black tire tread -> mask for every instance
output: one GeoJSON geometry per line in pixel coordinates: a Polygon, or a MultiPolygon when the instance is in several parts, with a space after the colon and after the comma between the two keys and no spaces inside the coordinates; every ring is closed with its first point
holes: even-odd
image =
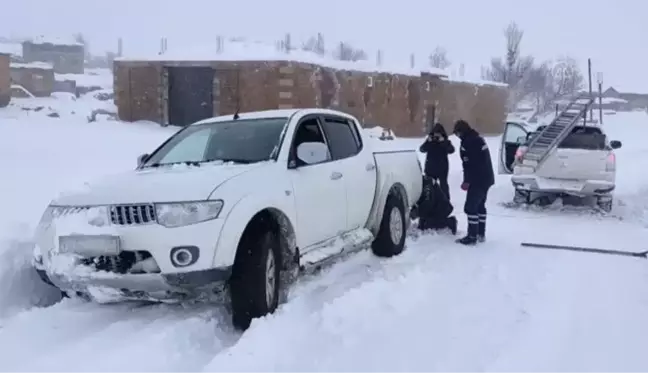
{"type": "Polygon", "coordinates": [[[380,225],[380,228],[376,237],[372,244],[372,252],[379,257],[392,257],[403,253],[406,236],[406,227],[407,229],[404,203],[400,194],[396,190],[391,190],[387,198],[380,225]],[[389,223],[391,210],[396,206],[400,209],[403,226],[403,236],[400,243],[398,245],[394,245],[391,240],[389,223]]]}
{"type": "Polygon", "coordinates": [[[265,264],[269,249],[273,250],[275,255],[276,280],[280,276],[281,251],[279,245],[278,229],[272,221],[257,218],[251,222],[245,231],[239,244],[230,282],[230,291],[232,311],[232,319],[235,329],[246,330],[253,319],[274,312],[278,304],[278,298],[280,282],[275,286],[275,299],[271,306],[266,305],[265,290],[266,283],[265,272],[265,264]]]}

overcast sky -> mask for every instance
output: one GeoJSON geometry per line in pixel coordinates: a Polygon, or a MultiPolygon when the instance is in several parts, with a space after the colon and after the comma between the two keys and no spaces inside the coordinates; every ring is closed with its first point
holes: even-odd
{"type": "Polygon", "coordinates": [[[637,0],[545,0],[541,1],[525,0],[326,0],[322,2],[302,0],[61,0],[3,0],[10,3],[4,6],[0,34],[4,36],[68,35],[80,31],[89,39],[93,51],[116,49],[116,38],[123,36],[125,51],[158,50],[160,36],[167,36],[169,49],[191,43],[215,44],[216,35],[248,37],[272,41],[290,31],[296,41],[321,31],[329,44],[344,40],[366,49],[371,58],[379,48],[390,61],[401,60],[408,65],[410,52],[422,59],[438,45],[445,47],[453,64],[465,63],[467,74],[475,75],[494,56],[503,54],[505,45],[502,29],[511,21],[516,21],[525,32],[522,44],[523,54],[532,54],[538,59],[550,59],[567,54],[577,58],[585,69],[588,56],[592,59],[594,72],[602,71],[606,88],[609,84],[621,90],[648,92],[648,52],[646,48],[648,36],[648,2],[637,0]]]}

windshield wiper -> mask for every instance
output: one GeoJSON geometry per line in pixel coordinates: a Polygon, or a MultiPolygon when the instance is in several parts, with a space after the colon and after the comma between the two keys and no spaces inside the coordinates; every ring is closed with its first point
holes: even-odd
{"type": "Polygon", "coordinates": [[[201,166],[201,162],[195,161],[182,161],[180,162],[159,163],[155,163],[145,166],[145,168],[149,168],[149,167],[153,168],[157,168],[163,166],[168,166],[172,165],[183,164],[189,166],[195,166],[199,167],[201,166]]]}
{"type": "Polygon", "coordinates": [[[218,158],[216,159],[211,159],[203,161],[203,163],[214,162],[221,161],[225,163],[230,162],[244,164],[256,163],[258,161],[245,159],[231,158],[218,158]]]}

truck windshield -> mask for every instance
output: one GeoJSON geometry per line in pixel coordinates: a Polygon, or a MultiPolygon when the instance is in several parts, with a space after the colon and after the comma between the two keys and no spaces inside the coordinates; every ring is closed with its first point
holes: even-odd
{"type": "Polygon", "coordinates": [[[223,122],[216,122],[192,125],[179,132],[149,157],[143,167],[155,167],[172,164],[193,164],[197,165],[208,162],[219,161],[241,163],[254,163],[272,159],[277,151],[282,133],[289,118],[264,118],[262,119],[240,119],[223,122]]]}
{"type": "MultiPolygon", "coordinates": [[[[599,150],[604,150],[606,147],[606,137],[599,128],[591,126],[592,127],[584,126],[578,126],[573,128],[571,133],[559,144],[558,148],[567,149],[599,150]]],[[[528,134],[526,144],[527,146],[545,127],[540,125],[537,130],[528,134]]]]}

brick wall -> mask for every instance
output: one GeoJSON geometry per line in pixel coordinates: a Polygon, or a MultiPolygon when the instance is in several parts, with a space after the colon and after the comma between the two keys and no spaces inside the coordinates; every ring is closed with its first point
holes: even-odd
{"type": "Polygon", "coordinates": [[[425,122],[435,118],[449,128],[458,118],[466,119],[483,133],[501,133],[504,129],[506,90],[500,87],[492,86],[477,86],[465,83],[449,82],[429,73],[417,76],[337,70],[312,64],[285,61],[199,62],[173,62],[115,61],[115,102],[121,119],[128,121],[143,119],[164,122],[165,118],[164,89],[164,66],[180,65],[208,65],[215,69],[214,86],[214,115],[225,115],[235,113],[238,104],[241,112],[282,108],[321,107],[336,109],[355,115],[362,122],[389,128],[398,136],[411,137],[423,135],[426,129],[425,122]]]}

